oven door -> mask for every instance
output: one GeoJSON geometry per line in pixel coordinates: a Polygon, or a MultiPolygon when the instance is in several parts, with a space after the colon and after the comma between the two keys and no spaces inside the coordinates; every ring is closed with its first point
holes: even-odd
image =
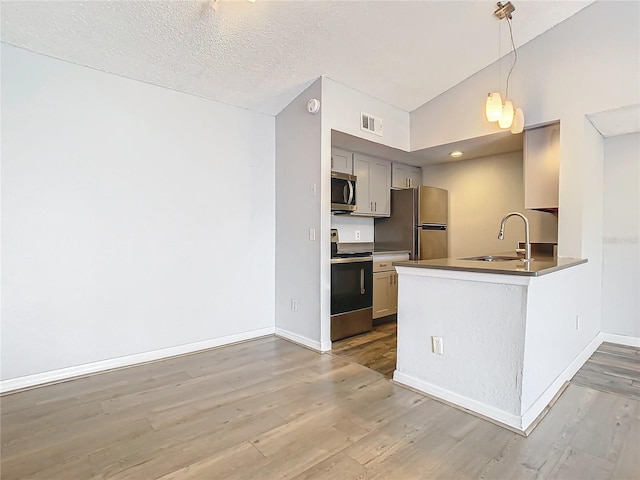
{"type": "Polygon", "coordinates": [[[334,315],[356,310],[372,307],[373,273],[373,263],[371,257],[365,257],[366,261],[361,257],[353,257],[351,258],[337,258],[331,259],[331,314],[334,315]]]}

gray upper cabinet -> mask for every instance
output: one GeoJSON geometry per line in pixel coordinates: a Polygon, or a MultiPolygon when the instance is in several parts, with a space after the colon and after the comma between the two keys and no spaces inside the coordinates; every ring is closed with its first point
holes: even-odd
{"type": "Polygon", "coordinates": [[[422,168],[395,162],[392,162],[392,188],[400,189],[407,188],[413,188],[422,184],[422,168]]]}
{"type": "Polygon", "coordinates": [[[379,217],[388,217],[390,214],[391,163],[385,160],[356,153],[353,153],[353,174],[357,177],[356,200],[356,210],[351,215],[379,217]]]}
{"type": "Polygon", "coordinates": [[[526,209],[557,210],[558,206],[560,148],[560,124],[556,123],[547,126],[526,130],[524,136],[523,154],[525,206],[526,209]]]}
{"type": "Polygon", "coordinates": [[[331,153],[331,171],[335,172],[339,172],[349,174],[353,174],[353,153],[337,148],[333,147],[331,153]]]}

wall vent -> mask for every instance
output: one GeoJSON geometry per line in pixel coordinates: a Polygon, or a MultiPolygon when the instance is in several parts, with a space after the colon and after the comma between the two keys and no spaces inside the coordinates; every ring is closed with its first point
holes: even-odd
{"type": "Polygon", "coordinates": [[[369,132],[382,137],[382,130],[383,126],[381,118],[361,112],[361,119],[360,126],[361,130],[369,132]]]}

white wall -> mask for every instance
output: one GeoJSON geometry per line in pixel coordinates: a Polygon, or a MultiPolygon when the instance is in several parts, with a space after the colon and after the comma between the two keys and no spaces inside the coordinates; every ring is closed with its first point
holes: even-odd
{"type": "Polygon", "coordinates": [[[601,342],[598,337],[599,327],[584,310],[583,298],[590,291],[589,262],[536,278],[532,278],[527,294],[528,303],[522,393],[522,413],[532,422],[542,409],[546,407],[565,382],[569,380],[591,355],[601,342]]]}
{"type": "Polygon", "coordinates": [[[322,77],[322,84],[325,109],[323,113],[323,134],[327,128],[329,137],[332,129],[358,137],[383,145],[406,151],[409,151],[410,119],[409,113],[365,94],[359,91],[326,77],[322,77]],[[383,135],[380,136],[361,130],[360,126],[361,112],[376,116],[383,119],[383,135]]]}
{"type": "Polygon", "coordinates": [[[640,337],[640,188],[640,133],[605,138],[604,143],[604,234],[603,257],[603,281],[602,331],[625,336],[640,337]]]}
{"type": "MultiPolygon", "coordinates": [[[[593,190],[601,180],[596,172],[584,168],[585,137],[584,114],[603,111],[640,102],[640,2],[595,2],[595,3],[518,49],[518,62],[511,79],[510,96],[516,104],[524,109],[526,126],[561,120],[560,210],[559,223],[559,253],[563,256],[591,256],[601,249],[594,245],[583,247],[584,229],[589,229],[584,216],[589,214],[583,200],[583,194],[593,190]]],[[[494,133],[499,127],[484,120],[484,103],[487,92],[494,91],[504,79],[508,59],[504,59],[502,71],[504,77],[499,78],[497,63],[478,73],[411,113],[411,149],[414,150],[494,133]]]]}
{"type": "Polygon", "coordinates": [[[531,277],[398,267],[399,281],[398,357],[394,380],[525,431],[563,386],[585,362],[601,342],[598,330],[591,325],[576,321],[576,315],[582,317],[581,298],[588,289],[587,263],[538,277],[531,277]],[[431,336],[442,337],[444,355],[432,354],[431,336]]]}
{"type": "MultiPolygon", "coordinates": [[[[429,387],[437,387],[445,392],[486,405],[515,416],[519,414],[525,338],[525,314],[527,306],[527,290],[525,286],[491,283],[485,280],[489,275],[475,274],[476,280],[464,280],[429,276],[433,271],[423,269],[399,268],[398,350],[397,365],[394,379],[404,376],[419,380],[429,387]],[[431,336],[442,336],[444,355],[432,354],[431,336]]],[[[437,395],[435,391],[426,388],[422,390],[437,395]]]]}
{"type": "Polygon", "coordinates": [[[109,366],[150,358],[138,356],[144,352],[178,353],[274,331],[274,118],[82,67],[3,45],[2,53],[2,381],[115,359],[109,366]]]}
{"type": "MultiPolygon", "coordinates": [[[[640,103],[640,2],[610,2],[594,3],[520,48],[518,52],[518,63],[512,77],[510,95],[516,105],[524,109],[526,126],[561,120],[558,250],[560,256],[589,258],[589,262],[583,270],[586,277],[580,308],[584,330],[596,335],[602,324],[602,267],[603,141],[600,135],[584,116],[588,114],[640,103]]],[[[411,150],[418,149],[493,133],[498,129],[483,118],[485,95],[498,87],[498,67],[497,62],[411,113],[411,150]]]]}
{"type": "Polygon", "coordinates": [[[361,217],[346,215],[332,215],[331,220],[331,227],[338,230],[339,242],[348,242],[361,243],[365,242],[374,243],[374,218],[361,217]],[[356,240],[355,231],[360,232],[360,240],[356,240]]]}
{"type": "Polygon", "coordinates": [[[307,110],[307,101],[313,97],[322,101],[321,79],[318,79],[276,116],[276,320],[276,333],[319,350],[323,349],[320,332],[321,248],[329,255],[330,231],[324,232],[320,225],[321,205],[321,112],[312,116],[307,110]],[[298,311],[291,311],[291,299],[297,300],[298,311]],[[316,229],[315,241],[310,240],[310,228],[316,229]]]}
{"type": "Polygon", "coordinates": [[[449,255],[456,258],[515,250],[518,241],[524,241],[524,225],[520,219],[509,219],[505,229],[505,239],[501,241],[497,239],[501,219],[511,211],[518,211],[526,215],[530,222],[531,242],[557,242],[557,218],[549,213],[524,209],[524,197],[522,151],[500,155],[423,167],[423,184],[443,188],[449,191],[449,255]]]}
{"type": "Polygon", "coordinates": [[[322,186],[321,225],[321,281],[321,333],[323,349],[330,349],[331,344],[330,337],[330,230],[332,224],[332,217],[330,209],[331,138],[331,129],[335,130],[383,145],[405,151],[409,151],[409,113],[335,81],[327,77],[321,77],[322,85],[323,107],[321,111],[322,122],[321,137],[321,182],[322,186]],[[360,130],[360,116],[361,112],[383,118],[383,137],[360,130]]]}

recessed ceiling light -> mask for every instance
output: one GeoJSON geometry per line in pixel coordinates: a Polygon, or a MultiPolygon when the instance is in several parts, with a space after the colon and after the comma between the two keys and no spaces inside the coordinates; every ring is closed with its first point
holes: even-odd
{"type": "Polygon", "coordinates": [[[464,154],[460,151],[456,150],[457,151],[452,151],[450,154],[450,156],[454,158],[458,158],[462,156],[464,154]]]}

